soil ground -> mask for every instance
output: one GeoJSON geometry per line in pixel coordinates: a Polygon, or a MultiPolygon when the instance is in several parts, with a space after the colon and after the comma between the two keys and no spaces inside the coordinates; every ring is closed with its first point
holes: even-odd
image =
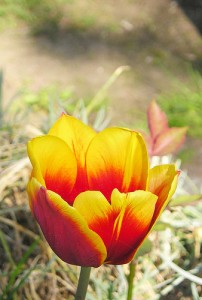
{"type": "MultiPolygon", "coordinates": [[[[132,126],[137,129],[137,122],[145,116],[147,106],[151,99],[156,98],[163,93],[170,91],[176,83],[181,82],[189,85],[189,75],[186,71],[187,65],[197,65],[201,58],[202,43],[200,34],[194,26],[175,2],[166,0],[162,1],[157,0],[129,1],[126,6],[124,1],[118,0],[115,6],[113,1],[108,1],[105,5],[91,4],[92,13],[98,21],[98,26],[93,29],[82,30],[68,25],[67,19],[62,20],[56,35],[52,38],[46,35],[32,36],[26,24],[19,24],[15,27],[5,29],[0,32],[1,45],[0,50],[1,61],[0,65],[4,72],[5,77],[4,94],[4,99],[8,99],[16,93],[23,85],[28,84],[31,90],[36,91],[43,87],[56,83],[62,88],[73,86],[79,96],[92,97],[107,80],[116,68],[122,65],[129,65],[130,69],[119,78],[109,90],[109,111],[113,124],[132,126]],[[114,22],[109,24],[109,19],[114,22]]],[[[202,152],[202,141],[189,139],[190,147],[196,149],[192,162],[186,165],[192,176],[201,178],[202,152]]],[[[82,15],[87,10],[86,1],[77,9],[82,15]]],[[[69,14],[75,13],[71,4],[67,9],[69,14]]]]}

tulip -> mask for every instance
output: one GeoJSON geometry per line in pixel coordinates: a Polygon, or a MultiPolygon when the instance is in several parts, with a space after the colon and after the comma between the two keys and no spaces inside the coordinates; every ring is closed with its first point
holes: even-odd
{"type": "Polygon", "coordinates": [[[103,264],[125,264],[132,260],[136,252],[154,225],[160,215],[168,203],[176,188],[178,173],[174,165],[161,165],[150,169],[147,150],[143,139],[140,133],[124,128],[108,128],[98,133],[90,127],[73,117],[63,114],[52,127],[47,135],[32,139],[28,144],[28,154],[33,168],[27,188],[31,210],[51,248],[62,260],[68,263],[85,267],[98,267],[103,264]]]}

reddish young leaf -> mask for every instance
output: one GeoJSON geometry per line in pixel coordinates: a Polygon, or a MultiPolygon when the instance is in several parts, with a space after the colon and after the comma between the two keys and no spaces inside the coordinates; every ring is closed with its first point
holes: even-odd
{"type": "Polygon", "coordinates": [[[174,127],[172,128],[168,128],[157,137],[153,146],[151,155],[165,155],[176,152],[181,146],[184,143],[187,130],[187,127],[183,127],[179,128],[174,127]]]}
{"type": "Polygon", "coordinates": [[[168,124],[166,114],[162,111],[158,105],[155,100],[152,100],[149,106],[148,111],[148,124],[152,139],[154,139],[161,133],[167,129],[168,129],[168,124]]]}
{"type": "Polygon", "coordinates": [[[138,130],[141,134],[147,146],[148,152],[150,156],[152,155],[153,141],[153,140],[150,134],[148,134],[143,131],[138,130]]]}

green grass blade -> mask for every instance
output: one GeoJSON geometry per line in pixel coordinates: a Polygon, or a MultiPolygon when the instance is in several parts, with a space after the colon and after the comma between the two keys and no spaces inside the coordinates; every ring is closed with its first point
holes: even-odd
{"type": "Polygon", "coordinates": [[[95,109],[104,103],[103,102],[103,101],[106,95],[106,93],[107,91],[120,75],[125,71],[129,70],[129,66],[122,66],[118,68],[117,68],[111,76],[103,86],[94,97],[86,108],[87,116],[95,109]]]}
{"type": "Polygon", "coordinates": [[[3,232],[2,231],[1,229],[0,231],[0,241],[7,256],[8,260],[13,268],[14,267],[16,266],[11,254],[11,252],[9,248],[8,244],[6,240],[3,232]]]}
{"type": "Polygon", "coordinates": [[[23,276],[21,280],[16,287],[13,287],[14,284],[17,277],[21,272],[25,264],[34,250],[38,244],[39,243],[39,239],[38,239],[34,241],[27,250],[19,261],[14,270],[11,272],[9,280],[7,285],[3,291],[3,295],[1,299],[0,297],[0,300],[2,300],[7,299],[5,300],[12,299],[10,296],[11,294],[13,297],[14,292],[16,292],[18,288],[22,285],[29,274],[32,270],[32,268],[28,270],[28,274],[25,276],[23,276]],[[7,296],[6,298],[4,297],[7,296]]]}

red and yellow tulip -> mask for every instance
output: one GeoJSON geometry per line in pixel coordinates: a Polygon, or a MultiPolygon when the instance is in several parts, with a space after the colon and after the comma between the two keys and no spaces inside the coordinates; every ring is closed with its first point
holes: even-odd
{"type": "Polygon", "coordinates": [[[47,135],[32,139],[28,144],[28,154],[33,167],[27,190],[29,195],[30,205],[33,214],[39,224],[46,239],[53,250],[61,259],[68,263],[76,265],[97,267],[103,264],[121,264],[128,263],[133,257],[139,247],[152,228],[164,208],[175,191],[178,174],[174,165],[165,165],[149,168],[148,156],[144,141],[139,133],[123,128],[108,128],[98,133],[75,118],[67,115],[63,114],[52,127],[47,135]]]}

